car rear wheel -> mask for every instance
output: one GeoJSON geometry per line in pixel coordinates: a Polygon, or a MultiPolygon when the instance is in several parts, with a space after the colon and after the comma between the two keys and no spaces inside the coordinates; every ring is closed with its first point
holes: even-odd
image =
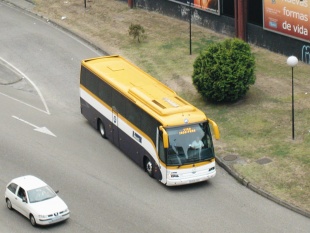
{"type": "Polygon", "coordinates": [[[31,213],[30,216],[30,222],[32,226],[36,226],[36,224],[37,226],[36,221],[33,215],[31,213]]]}
{"type": "Polygon", "coordinates": [[[7,206],[8,209],[11,210],[13,209],[11,201],[7,198],[6,200],[7,206]]]}

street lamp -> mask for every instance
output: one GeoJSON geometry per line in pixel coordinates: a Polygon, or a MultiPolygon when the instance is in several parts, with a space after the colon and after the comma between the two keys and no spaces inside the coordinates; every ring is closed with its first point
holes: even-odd
{"type": "Polygon", "coordinates": [[[187,3],[189,7],[189,35],[190,39],[189,37],[190,51],[190,55],[192,55],[192,25],[191,27],[192,23],[192,19],[191,21],[192,13],[192,9],[193,5],[192,0],[188,1],[187,2],[187,3]]]}
{"type": "Polygon", "coordinates": [[[294,84],[293,71],[294,67],[298,64],[298,60],[295,56],[291,56],[287,58],[287,63],[292,69],[292,138],[294,141],[294,84]]]}

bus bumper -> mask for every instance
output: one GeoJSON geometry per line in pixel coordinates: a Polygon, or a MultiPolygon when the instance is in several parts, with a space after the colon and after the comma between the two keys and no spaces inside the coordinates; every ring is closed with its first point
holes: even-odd
{"type": "Polygon", "coordinates": [[[167,178],[167,182],[166,185],[169,186],[174,186],[185,185],[193,183],[196,183],[208,180],[208,179],[213,178],[216,174],[216,170],[212,170],[214,171],[210,172],[207,174],[199,176],[184,177],[172,178],[167,178]]]}

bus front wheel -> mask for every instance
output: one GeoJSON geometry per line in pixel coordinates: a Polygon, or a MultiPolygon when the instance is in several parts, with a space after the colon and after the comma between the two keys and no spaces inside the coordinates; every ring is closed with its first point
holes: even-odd
{"type": "Polygon", "coordinates": [[[145,164],[145,170],[151,178],[152,176],[153,178],[153,164],[147,157],[145,160],[144,166],[145,164]]]}
{"type": "Polygon", "coordinates": [[[104,125],[100,119],[98,123],[98,128],[99,132],[102,137],[102,138],[106,138],[105,128],[104,125]]]}

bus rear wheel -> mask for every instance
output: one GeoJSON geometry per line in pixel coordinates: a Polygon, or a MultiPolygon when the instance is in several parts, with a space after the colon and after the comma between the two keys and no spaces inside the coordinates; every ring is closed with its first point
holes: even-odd
{"type": "Polygon", "coordinates": [[[104,125],[100,119],[98,122],[98,129],[100,134],[102,138],[106,138],[105,128],[104,125]]]}
{"type": "Polygon", "coordinates": [[[145,160],[144,167],[145,165],[145,170],[151,178],[152,176],[153,178],[153,164],[147,157],[145,160]]]}

